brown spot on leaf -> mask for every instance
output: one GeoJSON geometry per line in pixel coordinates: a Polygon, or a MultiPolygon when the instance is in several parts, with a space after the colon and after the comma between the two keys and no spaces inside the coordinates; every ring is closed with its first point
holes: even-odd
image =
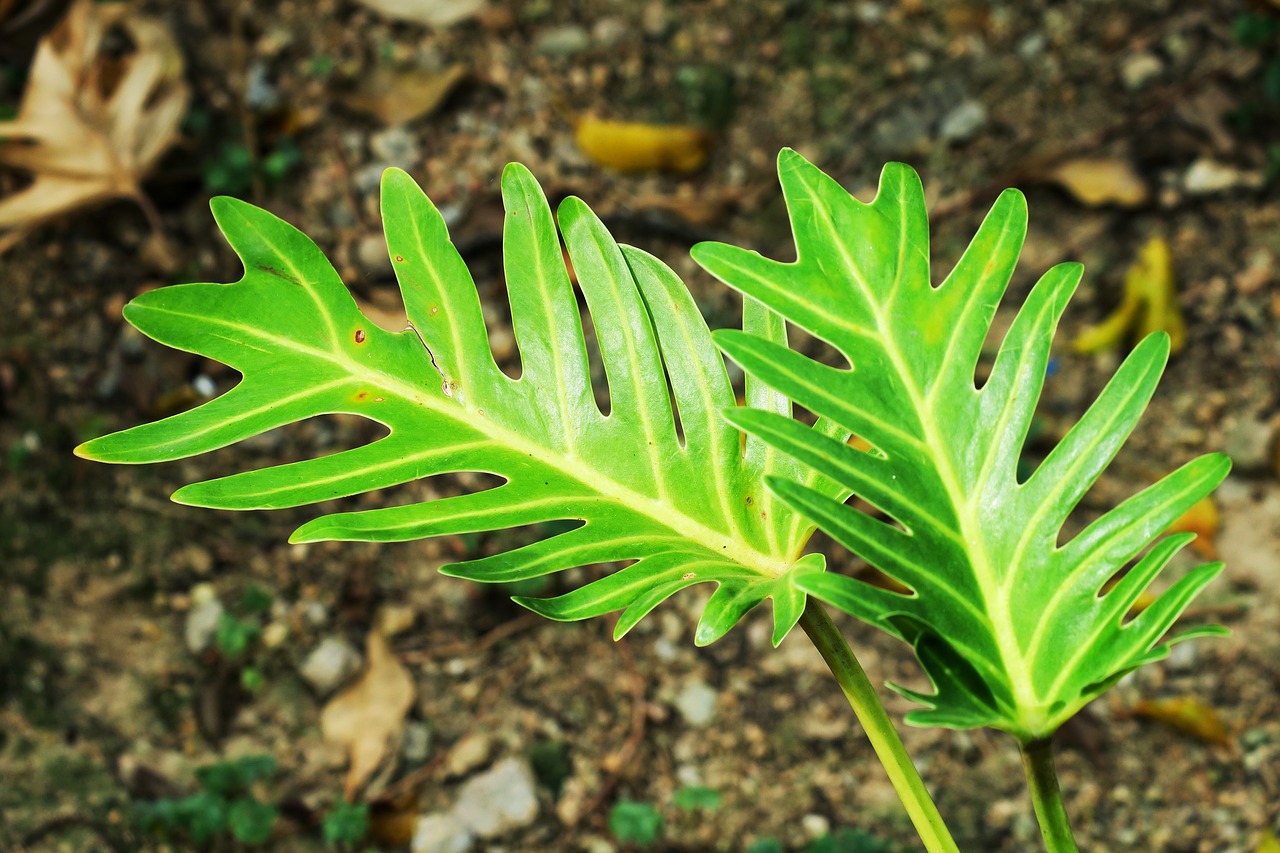
{"type": "Polygon", "coordinates": [[[366,336],[363,329],[357,329],[354,335],[354,339],[357,344],[362,344],[365,340],[366,336]]]}

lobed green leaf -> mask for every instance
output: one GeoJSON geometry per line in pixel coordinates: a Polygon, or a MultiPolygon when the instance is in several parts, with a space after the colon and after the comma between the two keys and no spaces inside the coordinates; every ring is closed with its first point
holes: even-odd
{"type": "MultiPolygon", "coordinates": [[[[1135,427],[1154,391],[1168,355],[1168,336],[1156,333],[1137,346],[1083,417],[1024,483],[1016,469],[1048,368],[1053,333],[1082,273],[1075,263],[1053,267],[1034,286],[1005,336],[985,383],[976,381],[979,357],[1017,261],[1026,232],[1026,201],[1013,189],[1000,196],[955,268],[937,288],[930,280],[928,227],[920,179],[904,164],[886,165],[875,200],[865,205],[793,151],[783,151],[778,166],[799,256],[783,264],[731,246],[704,243],[694,248],[695,260],[724,282],[838,349],[850,368],[827,367],[764,337],[727,329],[716,334],[717,345],[757,379],[874,447],[863,452],[764,408],[732,410],[727,420],[873,505],[874,514],[845,505],[839,491],[814,489],[794,477],[768,479],[772,491],[862,558],[909,588],[909,595],[886,591],[848,577],[825,573],[797,575],[796,586],[909,642],[936,689],[930,695],[897,688],[926,707],[910,713],[908,722],[963,728],[993,725],[1026,740],[1045,736],[1122,675],[1167,653],[1166,633],[1191,600],[1221,570],[1217,563],[1200,567],[1177,581],[1136,619],[1126,614],[1189,537],[1160,537],[1172,522],[1225,478],[1230,462],[1220,454],[1198,458],[1120,505],[1064,544],[1058,544],[1068,517],[1135,427]]],[[[1204,636],[1216,629],[1197,629],[1182,636],[1204,636]]]]}
{"type": "MultiPolygon", "coordinates": [[[[507,376],[494,361],[476,287],[436,208],[406,173],[391,169],[383,176],[382,209],[388,248],[406,307],[408,329],[386,332],[365,317],[323,253],[304,234],[270,214],[232,198],[213,201],[215,219],[244,264],[244,276],[235,284],[193,283],[140,295],[126,309],[126,318],[154,340],[227,363],[244,377],[232,390],[192,410],[86,443],[77,453],[104,462],[151,463],[201,454],[310,417],[341,412],[381,423],[386,435],[362,447],[184,486],[173,497],[186,504],[243,511],[308,505],[448,474],[479,471],[502,479],[492,488],[414,503],[324,514],[300,526],[291,541],[341,540],[396,541],[542,525],[548,534],[531,544],[444,567],[444,573],[484,582],[517,582],[581,566],[604,564],[603,577],[555,598],[518,600],[549,618],[571,621],[620,610],[619,637],[667,597],[694,584],[715,584],[696,633],[698,643],[712,643],[761,601],[773,599],[775,644],[794,627],[806,600],[790,573],[821,573],[821,557],[798,558],[813,524],[774,498],[763,483],[769,475],[804,483],[821,494],[840,495],[841,488],[754,438],[746,441],[718,413],[735,402],[721,356],[689,292],[671,269],[643,252],[618,245],[584,203],[572,197],[559,207],[560,234],[542,191],[525,168],[513,164],[503,174],[505,276],[520,364],[519,378],[507,376]],[[592,384],[579,299],[561,253],[561,236],[593,323],[608,384],[603,412],[592,384]]],[[[784,347],[785,325],[757,304],[746,311],[745,329],[784,347]]],[[[753,405],[785,416],[791,413],[787,397],[752,378],[746,392],[753,405]]],[[[837,427],[824,422],[817,434],[834,435],[837,427]]]]}

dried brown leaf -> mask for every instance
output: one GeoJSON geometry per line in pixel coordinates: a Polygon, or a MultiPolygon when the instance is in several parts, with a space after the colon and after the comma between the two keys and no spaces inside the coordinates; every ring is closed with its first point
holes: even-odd
{"type": "Polygon", "coordinates": [[[435,112],[468,74],[466,66],[458,64],[441,71],[427,71],[419,69],[398,69],[380,68],[363,79],[355,91],[340,96],[341,102],[350,109],[374,117],[384,125],[407,124],[435,112]]]}
{"type": "Polygon", "coordinates": [[[1127,160],[1115,158],[1081,158],[1066,161],[1048,170],[1042,177],[1061,186],[1083,203],[1090,206],[1113,204],[1125,207],[1140,206],[1149,199],[1149,188],[1127,160]]]}
{"type": "Polygon", "coordinates": [[[355,684],[332,699],[321,713],[321,726],[324,739],[346,746],[350,761],[345,786],[346,795],[349,801],[379,766],[392,742],[400,737],[406,715],[413,703],[415,692],[410,674],[392,653],[383,635],[375,630],[368,633],[365,672],[355,684]]]}
{"type": "Polygon", "coordinates": [[[140,187],[141,180],[176,138],[190,93],[183,79],[183,59],[171,35],[162,23],[140,16],[124,5],[104,5],[81,0],[38,46],[17,118],[0,123],[0,164],[31,173],[32,183],[0,201],[0,253],[30,230],[61,215],[114,198],[133,198],[154,221],[154,214],[140,187]],[[120,59],[103,52],[104,38],[116,26],[123,30],[136,50],[120,59]]]}

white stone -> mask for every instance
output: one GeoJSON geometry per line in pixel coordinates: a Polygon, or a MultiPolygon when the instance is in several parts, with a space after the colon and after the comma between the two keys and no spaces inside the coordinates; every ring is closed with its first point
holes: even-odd
{"type": "Polygon", "coordinates": [[[452,812],[454,818],[474,835],[485,839],[497,837],[530,824],[538,817],[539,807],[533,774],[528,764],[521,759],[509,758],[496,763],[490,770],[466,781],[460,788],[452,812]]]}
{"type": "Polygon", "coordinates": [[[410,847],[411,853],[467,853],[473,848],[474,838],[452,815],[446,812],[438,812],[419,816],[410,847]]]}
{"type": "Polygon", "coordinates": [[[186,618],[184,628],[184,637],[187,648],[192,654],[200,654],[211,646],[217,633],[218,626],[225,609],[217,597],[214,587],[210,584],[200,584],[190,592],[191,606],[186,618]]]}
{"type": "Polygon", "coordinates": [[[694,727],[703,727],[709,724],[715,715],[718,696],[715,690],[700,680],[690,680],[683,685],[674,700],[674,705],[686,723],[694,727]]]}
{"type": "Polygon", "coordinates": [[[974,100],[966,100],[951,109],[942,119],[939,128],[939,135],[945,142],[963,142],[975,137],[986,125],[989,118],[984,104],[974,100]]]}
{"type": "Polygon", "coordinates": [[[452,747],[446,760],[445,769],[446,777],[459,777],[467,775],[482,767],[489,759],[492,751],[492,741],[483,734],[473,733],[465,736],[452,747]]]}
{"type": "Polygon", "coordinates": [[[1183,177],[1183,188],[1189,195],[1204,196],[1241,188],[1254,189],[1262,186],[1264,179],[1260,172],[1241,170],[1229,165],[1206,158],[1199,158],[1191,165],[1183,177]]]}
{"type": "Polygon", "coordinates": [[[321,695],[330,693],[360,668],[362,661],[360,653],[346,640],[336,637],[326,637],[308,655],[299,669],[301,676],[321,695]]]}
{"type": "Polygon", "coordinates": [[[1163,70],[1163,64],[1157,56],[1148,52],[1140,52],[1129,56],[1123,63],[1120,70],[1121,79],[1126,89],[1130,91],[1137,91],[1160,75],[1163,70]]]}

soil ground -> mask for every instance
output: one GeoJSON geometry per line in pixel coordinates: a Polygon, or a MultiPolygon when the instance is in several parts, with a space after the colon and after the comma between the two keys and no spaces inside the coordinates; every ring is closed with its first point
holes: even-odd
{"type": "MultiPolygon", "coordinates": [[[[565,626],[530,619],[498,592],[438,576],[440,563],[497,545],[487,537],[396,545],[286,545],[308,511],[230,514],[174,506],[166,495],[184,483],[349,445],[369,437],[363,425],[327,418],[213,455],[156,467],[106,467],[71,456],[78,441],[188,406],[203,385],[228,386],[228,371],[144,340],[121,321],[120,306],[140,291],[178,281],[233,281],[240,272],[208,214],[209,187],[241,150],[275,161],[236,191],[308,231],[364,301],[394,310],[394,287],[379,234],[375,178],[387,164],[406,167],[448,215],[487,304],[500,307],[498,174],[510,159],[526,163],[555,197],[576,193],[598,210],[620,238],[665,258],[686,278],[713,326],[737,323],[736,299],[687,260],[689,244],[713,236],[784,258],[791,246],[772,164],[779,147],[794,146],[866,201],[885,160],[906,160],[921,172],[932,206],[936,270],[952,264],[1001,187],[1020,185],[1030,198],[1031,230],[1010,305],[1054,262],[1083,260],[1087,275],[1060,331],[1060,353],[1041,408],[1048,436],[1077,418],[1116,365],[1120,354],[1073,355],[1065,342],[1119,303],[1124,273],[1148,238],[1162,235],[1171,247],[1187,335],[1139,432],[1087,501],[1093,514],[1198,453],[1227,449],[1238,465],[1217,499],[1223,524],[1214,541],[1228,568],[1186,618],[1227,624],[1231,638],[1190,643],[1094,703],[1059,738],[1061,780],[1083,851],[1253,852],[1266,829],[1280,830],[1280,491],[1271,448],[1280,405],[1280,208],[1274,171],[1277,109],[1266,88],[1276,45],[1243,46],[1232,26],[1253,8],[1242,2],[781,2],[510,2],[446,30],[393,21],[351,1],[143,4],[177,33],[196,95],[182,140],[147,183],[175,254],[156,258],[145,217],[125,202],[85,212],[39,230],[0,259],[0,614],[0,850],[160,850],[131,826],[131,803],[194,792],[194,769],[219,759],[270,753],[280,768],[259,794],[282,807],[270,850],[325,850],[316,823],[342,793],[345,759],[320,737],[321,697],[298,674],[306,655],[327,637],[360,646],[376,618],[399,620],[391,645],[411,670],[417,693],[401,754],[362,796],[376,804],[370,846],[405,850],[417,815],[449,807],[465,775],[506,756],[555,755],[568,762],[559,798],[543,787],[538,819],[477,850],[615,850],[605,816],[618,798],[653,804],[668,820],[657,850],[737,850],[769,836],[795,851],[831,830],[852,826],[909,850],[919,843],[821,661],[799,633],[773,652],[763,611],[706,650],[691,644],[696,600],[676,598],[617,645],[604,621],[565,626]],[[577,150],[568,118],[587,114],[638,121],[719,125],[709,165],[692,175],[610,173],[577,150]],[[466,75],[430,115],[392,127],[360,110],[359,84],[380,67],[410,68],[427,80],[457,64],[466,75]],[[249,589],[270,594],[263,635],[244,662],[187,646],[188,616],[210,590],[233,612],[249,589]],[[1075,157],[1126,164],[1150,191],[1137,203],[1088,204],[1044,175],[1075,157]],[[1135,712],[1167,699],[1191,699],[1219,715],[1225,732],[1200,737],[1135,712]],[[721,807],[690,816],[671,805],[674,791],[693,783],[721,791],[721,807]],[[459,744],[482,737],[478,766],[449,773],[459,744]],[[681,700],[701,694],[711,687],[712,722],[704,728],[681,700]],[[244,665],[262,676],[253,691],[241,686],[244,665]]],[[[904,729],[904,737],[965,851],[1028,851],[1039,845],[1013,741],[998,733],[904,729]]],[[[922,683],[904,648],[862,625],[839,621],[875,682],[922,683]]],[[[840,570],[858,570],[850,555],[832,550],[840,570]]],[[[885,691],[898,720],[909,704],[885,691]]]]}

